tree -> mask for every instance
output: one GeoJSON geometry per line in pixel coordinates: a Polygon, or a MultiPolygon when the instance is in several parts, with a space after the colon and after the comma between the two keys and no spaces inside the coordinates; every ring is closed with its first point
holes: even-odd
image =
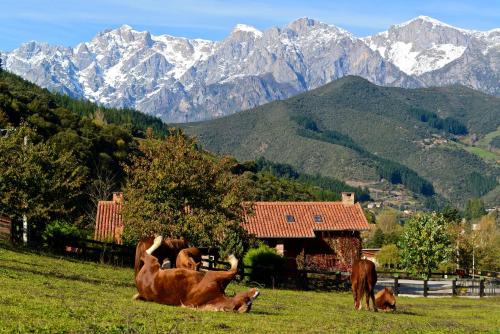
{"type": "Polygon", "coordinates": [[[403,233],[398,245],[401,250],[401,263],[403,267],[411,273],[425,275],[429,277],[431,272],[437,268],[439,264],[444,262],[450,258],[452,250],[450,238],[448,234],[448,223],[441,214],[434,213],[421,213],[414,216],[405,224],[403,233]]]}
{"type": "Polygon", "coordinates": [[[57,219],[68,219],[76,209],[83,193],[82,189],[87,172],[70,152],[56,152],[53,145],[43,142],[36,142],[40,137],[27,126],[23,125],[10,131],[8,138],[0,138],[0,205],[0,211],[17,220],[25,214],[32,227],[39,227],[38,232],[42,231],[46,222],[57,219]]]}
{"type": "Polygon", "coordinates": [[[477,262],[476,268],[483,270],[487,270],[496,271],[500,270],[500,232],[496,225],[495,219],[493,215],[485,215],[480,220],[472,232],[472,238],[471,243],[475,250],[476,264],[477,262]]]}
{"type": "Polygon", "coordinates": [[[484,203],[481,199],[477,198],[473,199],[471,199],[467,202],[464,213],[465,218],[470,219],[468,220],[477,219],[486,214],[484,203]]]}
{"type": "Polygon", "coordinates": [[[383,245],[394,243],[397,243],[402,232],[402,228],[399,224],[399,216],[398,211],[390,208],[386,208],[380,212],[377,218],[377,225],[382,231],[384,235],[384,240],[383,245]]]}
{"type": "Polygon", "coordinates": [[[384,245],[377,254],[376,256],[377,262],[378,262],[380,266],[387,268],[394,268],[398,266],[400,261],[399,250],[395,244],[387,244],[389,245],[384,245]]]}
{"type": "Polygon", "coordinates": [[[246,187],[245,179],[231,173],[231,168],[235,163],[234,159],[226,158],[218,159],[199,149],[194,140],[188,138],[179,131],[172,131],[164,140],[148,139],[140,142],[139,154],[131,159],[131,164],[125,167],[129,180],[124,191],[124,199],[123,218],[127,222],[124,232],[124,239],[132,243],[143,237],[159,234],[170,237],[185,237],[191,243],[198,246],[218,247],[222,255],[232,252],[240,256],[247,247],[248,236],[240,225],[246,208],[243,206],[246,187]]]}
{"type": "Polygon", "coordinates": [[[3,70],[3,63],[2,54],[0,51],[0,74],[3,70]]]}
{"type": "Polygon", "coordinates": [[[381,248],[384,243],[384,235],[383,231],[379,228],[377,227],[374,231],[374,232],[369,235],[366,241],[366,243],[365,247],[372,248],[381,248]]]}
{"type": "Polygon", "coordinates": [[[449,205],[446,205],[440,212],[445,219],[450,223],[454,224],[458,224],[461,222],[462,218],[460,211],[453,207],[449,205]]]}

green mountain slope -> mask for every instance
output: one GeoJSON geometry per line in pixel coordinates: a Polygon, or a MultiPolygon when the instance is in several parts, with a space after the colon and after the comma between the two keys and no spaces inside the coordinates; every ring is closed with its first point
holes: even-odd
{"type": "Polygon", "coordinates": [[[350,76],[336,81],[314,90],[283,101],[276,101],[254,109],[211,121],[182,125],[188,134],[196,135],[204,147],[215,152],[235,155],[237,159],[253,159],[262,156],[271,161],[290,164],[304,172],[335,177],[355,183],[376,183],[383,177],[395,184],[402,183],[409,189],[429,197],[433,191],[456,204],[463,205],[468,198],[482,196],[495,187],[497,178],[500,174],[497,164],[488,162],[464,149],[464,145],[455,141],[462,136],[473,134],[480,137],[497,129],[500,124],[500,99],[459,86],[411,90],[375,86],[362,78],[350,76]]]}

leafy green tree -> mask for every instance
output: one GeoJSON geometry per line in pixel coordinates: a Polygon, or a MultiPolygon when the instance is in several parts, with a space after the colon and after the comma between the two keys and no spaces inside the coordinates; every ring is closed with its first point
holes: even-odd
{"type": "Polygon", "coordinates": [[[371,233],[367,239],[365,247],[370,248],[381,248],[384,243],[384,234],[382,230],[381,229],[377,227],[374,231],[372,235],[371,233]]]}
{"type": "Polygon", "coordinates": [[[448,234],[448,223],[441,214],[434,213],[422,213],[414,215],[411,219],[406,222],[402,236],[398,245],[401,250],[401,263],[403,267],[411,273],[429,276],[431,272],[437,268],[442,263],[450,259],[452,250],[450,238],[448,234]]]}
{"type": "Polygon", "coordinates": [[[376,222],[376,218],[375,214],[371,211],[367,209],[365,209],[364,212],[365,217],[367,220],[369,224],[375,224],[376,222]]]}
{"type": "Polygon", "coordinates": [[[86,169],[80,165],[74,155],[67,151],[57,152],[52,144],[44,142],[36,142],[40,139],[35,132],[23,124],[17,128],[13,127],[6,138],[0,138],[0,191],[0,212],[4,213],[18,221],[25,214],[32,228],[37,227],[39,232],[43,232],[45,222],[52,220],[73,218],[83,194],[83,187],[86,176],[86,169]]]}
{"type": "Polygon", "coordinates": [[[384,267],[385,268],[395,268],[399,265],[400,261],[400,259],[399,250],[395,244],[388,244],[383,246],[377,254],[376,259],[380,266],[384,267]]]}
{"type": "Polygon", "coordinates": [[[194,140],[188,138],[178,131],[173,131],[163,140],[148,139],[140,142],[139,150],[140,154],[131,158],[131,164],[126,169],[129,179],[124,191],[125,201],[123,211],[124,219],[127,223],[124,232],[124,239],[132,243],[143,237],[159,234],[171,237],[185,237],[194,245],[218,247],[223,255],[231,252],[241,256],[249,238],[241,225],[245,209],[242,205],[247,185],[244,179],[231,173],[231,168],[235,163],[234,159],[224,158],[218,159],[199,149],[194,140]],[[238,244],[233,243],[238,239],[238,244]]]}
{"type": "Polygon", "coordinates": [[[474,249],[477,263],[476,268],[480,270],[500,271],[500,232],[497,226],[493,215],[484,215],[471,233],[471,242],[474,249]]]}

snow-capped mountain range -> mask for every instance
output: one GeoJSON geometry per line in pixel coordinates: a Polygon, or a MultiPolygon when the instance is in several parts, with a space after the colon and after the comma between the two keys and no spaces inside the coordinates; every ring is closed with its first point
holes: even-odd
{"type": "Polygon", "coordinates": [[[147,32],[139,32],[126,25],[117,29],[102,31],[90,41],[81,43],[73,48],[30,42],[10,52],[2,53],[7,69],[41,86],[77,97],[83,97],[107,106],[132,107],[147,113],[159,116],[167,122],[177,122],[203,120],[233,113],[315,88],[346,75],[359,75],[379,85],[407,87],[423,87],[458,83],[500,96],[500,29],[483,32],[459,29],[425,16],[420,16],[412,20],[392,27],[387,31],[365,38],[358,38],[343,29],[307,18],[301,18],[281,28],[276,27],[261,31],[254,27],[238,24],[223,41],[181,38],[167,35],[154,36],[147,32]]]}

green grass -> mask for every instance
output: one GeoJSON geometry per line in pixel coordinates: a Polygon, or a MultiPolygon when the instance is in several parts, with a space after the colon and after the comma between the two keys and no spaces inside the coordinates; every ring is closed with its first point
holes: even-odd
{"type": "Polygon", "coordinates": [[[500,128],[499,126],[496,130],[491,132],[487,134],[481,139],[476,142],[476,145],[483,148],[487,149],[490,143],[495,137],[500,136],[500,128]]]}
{"type": "Polygon", "coordinates": [[[493,152],[491,152],[480,147],[467,146],[466,149],[468,151],[482,158],[487,159],[494,160],[498,160],[500,157],[500,155],[493,152]]]}
{"type": "MultiPolygon", "coordinates": [[[[500,332],[500,298],[468,299],[451,298],[435,299],[413,298],[398,298],[398,312],[391,314],[353,310],[352,299],[350,293],[312,292],[263,289],[250,314],[216,313],[130,300],[135,291],[132,278],[134,272],[129,269],[69,260],[0,248],[0,332],[83,333],[375,333],[435,332],[440,333],[500,332]]],[[[229,294],[247,287],[231,284],[227,290],[229,294]]]]}

